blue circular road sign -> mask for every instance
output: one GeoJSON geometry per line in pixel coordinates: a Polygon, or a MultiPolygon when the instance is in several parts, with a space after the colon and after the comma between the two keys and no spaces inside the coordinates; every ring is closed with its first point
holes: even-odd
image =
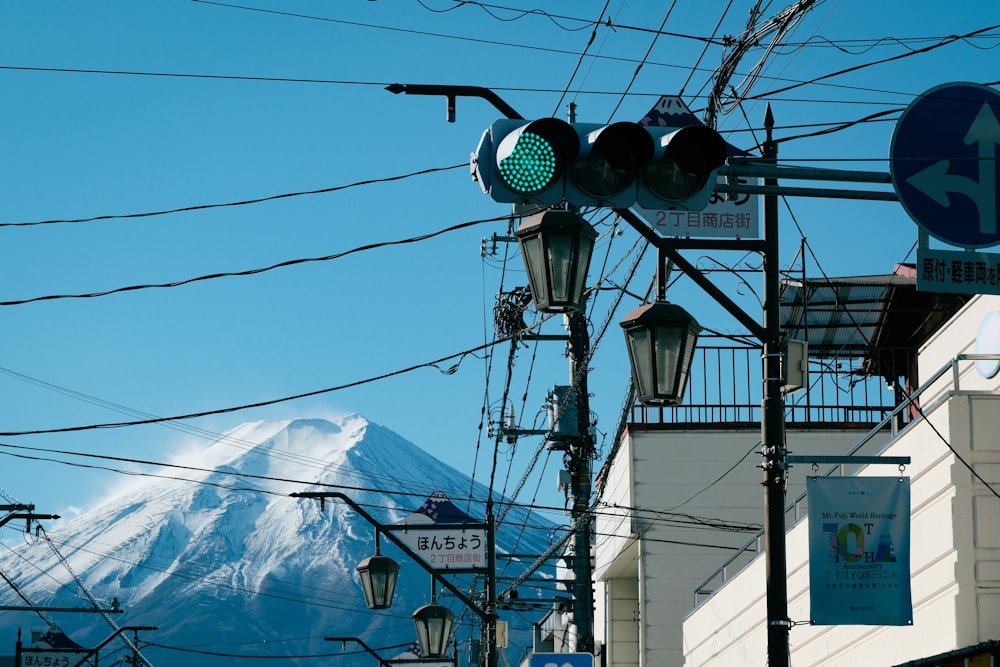
{"type": "Polygon", "coordinates": [[[890,145],[890,174],[898,199],[912,219],[932,236],[951,245],[969,248],[991,246],[1000,243],[997,196],[1000,186],[996,160],[1000,145],[1000,92],[990,87],[972,83],[949,83],[931,89],[912,102],[898,119],[890,145]]]}

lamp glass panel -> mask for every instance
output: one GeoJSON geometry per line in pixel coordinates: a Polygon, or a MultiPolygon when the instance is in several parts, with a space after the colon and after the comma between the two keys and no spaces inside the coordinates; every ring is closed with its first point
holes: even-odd
{"type": "Polygon", "coordinates": [[[678,392],[677,382],[678,364],[682,358],[684,341],[683,337],[686,327],[682,326],[661,326],[655,330],[656,339],[655,344],[657,395],[662,396],[676,396],[678,392]]]}
{"type": "Polygon", "coordinates": [[[379,603],[375,596],[373,579],[368,572],[360,572],[360,579],[366,604],[370,608],[375,609],[379,603]]]}
{"type": "Polygon", "coordinates": [[[548,303],[546,259],[541,236],[536,233],[528,235],[519,238],[526,269],[528,274],[529,286],[536,304],[543,302],[548,303]]]}
{"type": "Polygon", "coordinates": [[[431,655],[431,652],[434,647],[430,644],[430,639],[428,635],[428,628],[426,623],[421,620],[415,620],[415,626],[418,644],[420,647],[422,654],[431,655]]]}
{"type": "Polygon", "coordinates": [[[575,275],[573,279],[574,291],[571,301],[576,304],[582,304],[583,298],[583,292],[587,283],[587,276],[594,245],[594,238],[588,234],[579,234],[577,242],[577,258],[574,264],[575,275]]]}
{"type": "Polygon", "coordinates": [[[650,349],[650,339],[648,330],[644,328],[635,328],[625,332],[629,348],[629,355],[632,367],[633,376],[637,391],[640,396],[651,396],[654,388],[653,363],[653,355],[650,349]]]}
{"type": "Polygon", "coordinates": [[[548,239],[548,251],[551,274],[550,279],[550,295],[553,303],[563,305],[571,302],[571,296],[572,281],[574,277],[574,259],[576,251],[575,242],[576,235],[557,235],[551,234],[548,239]]]}
{"type": "Polygon", "coordinates": [[[376,608],[388,608],[391,604],[398,573],[397,571],[390,570],[386,571],[374,571],[370,572],[373,597],[371,598],[376,608]]]}

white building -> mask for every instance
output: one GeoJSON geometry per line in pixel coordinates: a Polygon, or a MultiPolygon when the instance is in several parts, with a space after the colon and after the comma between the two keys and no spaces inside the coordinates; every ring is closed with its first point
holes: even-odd
{"type": "MultiPolygon", "coordinates": [[[[804,491],[805,478],[818,472],[802,464],[789,470],[788,569],[792,665],[895,665],[1000,638],[1000,500],[993,492],[1000,489],[1000,378],[986,379],[962,355],[973,353],[983,317],[1000,309],[999,297],[966,298],[915,292],[913,271],[900,266],[893,275],[785,285],[782,319],[789,337],[809,340],[810,390],[788,396],[786,442],[794,455],[883,455],[912,457],[905,471],[912,483],[912,591],[915,619],[913,627],[809,626],[808,563],[804,491]],[[924,418],[902,400],[917,389],[924,418]],[[990,485],[975,481],[959,455],[990,485]]],[[[600,496],[596,520],[596,633],[602,652],[600,663],[616,667],[752,665],[767,662],[763,541],[756,533],[763,516],[759,444],[759,351],[735,352],[704,352],[683,408],[657,412],[637,411],[599,477],[600,496]]],[[[869,466],[858,474],[899,474],[895,467],[869,466]]],[[[1000,323],[994,340],[1000,353],[1000,323]]]]}

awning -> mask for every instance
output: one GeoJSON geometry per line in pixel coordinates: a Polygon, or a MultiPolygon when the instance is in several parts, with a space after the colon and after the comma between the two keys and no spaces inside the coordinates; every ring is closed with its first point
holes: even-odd
{"type": "Polygon", "coordinates": [[[785,338],[807,341],[810,357],[863,356],[869,360],[868,374],[892,376],[900,374],[886,372],[889,364],[896,370],[904,358],[912,354],[969,300],[970,296],[917,291],[915,267],[911,265],[897,264],[893,274],[822,279],[783,280],[781,292],[781,321],[785,338]],[[885,363],[873,363],[879,359],[885,363]]]}

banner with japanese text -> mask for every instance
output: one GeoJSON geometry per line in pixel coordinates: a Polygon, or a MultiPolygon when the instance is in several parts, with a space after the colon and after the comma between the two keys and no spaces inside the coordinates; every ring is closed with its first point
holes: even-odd
{"type": "Polygon", "coordinates": [[[912,625],[912,607],[910,583],[910,492],[909,477],[809,477],[807,481],[808,506],[811,622],[822,625],[912,625]]]}

